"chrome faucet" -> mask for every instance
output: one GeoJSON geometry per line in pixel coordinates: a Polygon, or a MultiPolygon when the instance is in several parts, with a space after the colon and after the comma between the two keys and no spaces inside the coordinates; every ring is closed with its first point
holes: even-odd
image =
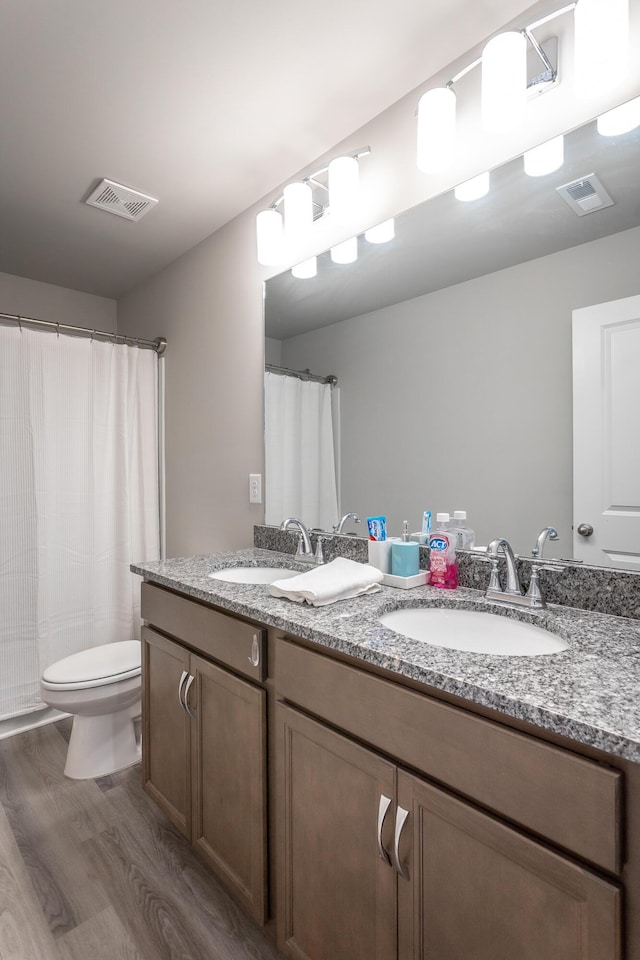
{"type": "Polygon", "coordinates": [[[531,550],[531,555],[539,559],[543,558],[544,547],[547,540],[552,541],[557,541],[559,537],[556,529],[552,527],[545,527],[540,532],[538,536],[536,546],[531,550]]]}
{"type": "MultiPolygon", "coordinates": [[[[531,561],[531,577],[527,593],[523,594],[516,563],[517,559],[508,541],[503,538],[499,538],[492,541],[487,548],[486,555],[471,553],[475,558],[491,563],[492,567],[488,586],[485,595],[486,599],[494,602],[513,604],[535,609],[542,609],[547,607],[540,588],[538,573],[540,569],[557,571],[562,569],[561,564],[546,564],[538,559],[531,561]],[[500,550],[504,553],[507,577],[505,588],[501,588],[498,566],[500,550]]],[[[550,534],[548,539],[553,539],[550,534]]]]}
{"type": "Polygon", "coordinates": [[[491,599],[498,599],[503,601],[507,598],[522,597],[522,589],[516,564],[516,558],[509,542],[503,538],[497,538],[492,541],[487,548],[487,556],[492,564],[492,568],[490,581],[486,596],[491,599]],[[504,553],[507,577],[506,584],[504,590],[500,586],[498,570],[498,561],[500,550],[504,553]]]}
{"type": "Polygon", "coordinates": [[[305,525],[299,519],[291,517],[284,520],[280,526],[280,531],[286,531],[292,526],[297,526],[299,530],[298,546],[296,553],[296,558],[309,559],[313,559],[314,554],[309,533],[305,525]]]}
{"type": "Polygon", "coordinates": [[[350,512],[343,516],[340,520],[337,525],[334,525],[333,530],[334,534],[339,535],[343,533],[343,529],[345,525],[349,520],[353,519],[354,523],[360,523],[361,521],[357,514],[350,512]]]}

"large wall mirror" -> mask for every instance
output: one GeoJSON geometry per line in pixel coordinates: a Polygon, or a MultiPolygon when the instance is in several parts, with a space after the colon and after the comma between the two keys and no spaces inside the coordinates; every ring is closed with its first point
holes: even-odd
{"type": "MultiPolygon", "coordinates": [[[[375,246],[360,238],[358,261],[345,265],[332,263],[328,253],[319,257],[317,277],[301,281],[287,271],[266,284],[265,323],[268,359],[284,367],[337,377],[340,392],[339,507],[363,516],[387,514],[391,534],[399,533],[406,518],[412,530],[419,529],[423,510],[446,511],[465,509],[480,545],[497,536],[506,536],[521,555],[529,555],[542,526],[555,526],[560,539],[546,550],[548,555],[640,570],[632,551],[611,551],[607,559],[580,555],[573,528],[581,523],[594,525],[598,542],[598,518],[574,515],[574,488],[603,471],[600,461],[582,456],[581,475],[574,476],[574,423],[589,441],[589,421],[573,404],[573,312],[583,308],[640,295],[640,129],[613,137],[600,136],[593,121],[565,136],[565,159],[562,168],[543,177],[527,177],[520,157],[491,172],[491,191],[482,199],[465,204],[448,192],[398,216],[393,241],[375,246]],[[581,216],[560,195],[557,188],[579,179],[589,180],[596,192],[603,188],[614,203],[581,216]]],[[[631,520],[640,524],[640,430],[622,437],[628,453],[623,505],[631,520]]],[[[636,335],[625,346],[626,367],[636,371],[636,385],[626,385],[617,404],[637,405],[629,422],[638,424],[640,401],[640,340],[636,335]]],[[[593,391],[602,390],[597,370],[593,375],[593,391]]],[[[635,538],[640,555],[640,528],[635,538]]]]}

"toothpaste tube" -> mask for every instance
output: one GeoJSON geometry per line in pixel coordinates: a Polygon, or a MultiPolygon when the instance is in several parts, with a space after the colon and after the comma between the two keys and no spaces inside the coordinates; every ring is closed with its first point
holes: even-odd
{"type": "Polygon", "coordinates": [[[384,541],[387,539],[386,530],[386,516],[379,516],[377,517],[371,517],[367,518],[367,523],[369,535],[369,540],[376,541],[384,541]]]}
{"type": "Polygon", "coordinates": [[[423,514],[422,533],[428,536],[431,530],[432,510],[426,510],[423,514]]]}

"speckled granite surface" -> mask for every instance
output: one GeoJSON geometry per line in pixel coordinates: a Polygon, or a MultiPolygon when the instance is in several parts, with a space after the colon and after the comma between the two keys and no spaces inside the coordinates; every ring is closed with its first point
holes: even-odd
{"type": "Polygon", "coordinates": [[[268,587],[229,583],[209,578],[208,573],[230,566],[282,566],[307,570],[289,555],[254,547],[234,552],[132,565],[131,570],[151,581],[228,610],[410,678],[621,757],[640,762],[640,622],[557,606],[535,613],[489,604],[491,613],[534,622],[567,639],[570,648],[553,656],[529,657],[492,656],[460,652],[411,641],[379,624],[380,614],[402,607],[437,604],[469,609],[488,609],[480,591],[465,588],[446,592],[426,586],[406,591],[385,587],[378,593],[316,609],[270,596],[268,587]]]}
{"type": "MultiPolygon", "coordinates": [[[[640,573],[571,563],[564,563],[554,570],[541,569],[539,573],[540,584],[547,602],[570,606],[620,617],[640,619],[640,573]]],[[[327,560],[339,555],[367,563],[367,540],[360,537],[324,535],[324,552],[327,560]]],[[[468,551],[458,553],[458,573],[460,585],[485,591],[489,576],[489,567],[468,551]]],[[[294,554],[297,544],[296,532],[280,532],[277,527],[257,524],[254,528],[254,546],[294,554]]],[[[524,557],[517,560],[520,578],[525,590],[529,584],[532,560],[524,557]]],[[[420,563],[422,568],[428,568],[428,548],[420,547],[420,563]]]]}

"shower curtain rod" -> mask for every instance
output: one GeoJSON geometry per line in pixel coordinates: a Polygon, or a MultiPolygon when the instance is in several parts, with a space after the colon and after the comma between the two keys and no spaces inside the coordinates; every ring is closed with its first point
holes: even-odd
{"type": "Polygon", "coordinates": [[[277,374],[293,376],[305,381],[314,381],[333,386],[337,386],[338,378],[332,375],[325,377],[312,374],[308,368],[302,371],[295,370],[272,364],[265,364],[265,370],[277,374]]]}
{"type": "Polygon", "coordinates": [[[113,343],[134,344],[142,348],[154,349],[161,357],[168,346],[165,338],[159,337],[154,340],[125,336],[120,334],[51,321],[0,312],[0,321],[8,321],[15,322],[21,325],[22,323],[53,328],[58,332],[72,332],[78,335],[90,336],[92,338],[102,338],[113,341],[113,343]]]}

